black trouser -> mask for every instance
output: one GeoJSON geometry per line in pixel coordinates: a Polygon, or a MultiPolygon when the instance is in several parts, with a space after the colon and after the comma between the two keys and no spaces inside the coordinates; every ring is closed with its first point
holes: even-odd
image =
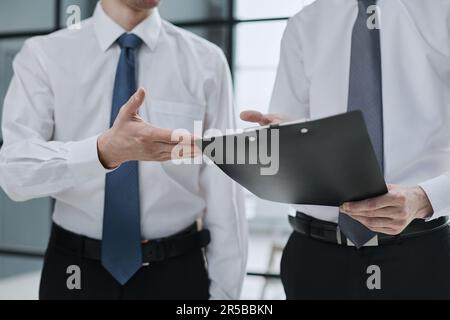
{"type": "Polygon", "coordinates": [[[281,265],[281,275],[287,299],[450,299],[450,230],[448,226],[437,231],[413,238],[405,239],[400,242],[376,247],[364,247],[358,250],[354,247],[348,247],[316,240],[300,234],[293,231],[284,250],[281,265]],[[379,274],[379,282],[381,289],[374,288],[374,274],[379,274]],[[379,273],[368,267],[373,266],[379,267],[379,273]]]}
{"type": "Polygon", "coordinates": [[[56,244],[51,237],[44,261],[39,294],[40,299],[147,299],[163,300],[179,299],[183,300],[198,299],[205,300],[209,298],[209,280],[205,266],[205,259],[201,249],[159,262],[155,262],[143,267],[123,286],[118,283],[101,264],[99,260],[88,259],[63,247],[56,244]],[[75,274],[71,269],[67,270],[71,266],[79,267],[81,288],[77,289],[69,277],[75,274]]]}

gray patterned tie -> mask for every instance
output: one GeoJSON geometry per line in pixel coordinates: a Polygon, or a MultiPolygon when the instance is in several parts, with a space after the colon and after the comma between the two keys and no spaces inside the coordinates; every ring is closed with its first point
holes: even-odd
{"type": "MultiPolygon", "coordinates": [[[[383,156],[383,116],[382,93],[381,53],[380,46],[380,32],[378,28],[370,29],[367,23],[370,16],[366,11],[369,7],[377,4],[377,0],[358,0],[359,12],[353,29],[352,38],[348,105],[348,111],[361,110],[365,118],[370,138],[379,163],[382,170],[384,170],[383,156]]],[[[354,243],[357,248],[362,246],[375,236],[376,234],[346,214],[339,213],[339,227],[346,237],[354,243]]]]}

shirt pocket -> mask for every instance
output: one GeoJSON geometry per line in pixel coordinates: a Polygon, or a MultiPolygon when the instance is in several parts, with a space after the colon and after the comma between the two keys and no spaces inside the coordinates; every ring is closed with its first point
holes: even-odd
{"type": "Polygon", "coordinates": [[[156,126],[173,130],[178,129],[183,129],[192,132],[197,131],[196,133],[201,135],[203,128],[203,121],[205,113],[205,106],[198,104],[174,102],[161,100],[152,100],[150,103],[149,114],[150,122],[156,126]]]}

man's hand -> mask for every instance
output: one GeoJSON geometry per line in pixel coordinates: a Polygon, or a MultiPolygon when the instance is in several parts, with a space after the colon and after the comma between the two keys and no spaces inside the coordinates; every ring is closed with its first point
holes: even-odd
{"type": "Polygon", "coordinates": [[[344,203],[340,208],[342,212],[347,214],[373,231],[378,233],[382,233],[392,235],[396,235],[400,233],[415,219],[424,219],[432,215],[433,209],[429,200],[426,194],[422,188],[418,186],[412,187],[397,185],[388,185],[389,192],[385,195],[361,201],[344,203]]]}
{"type": "Polygon", "coordinates": [[[124,106],[122,106],[113,126],[99,137],[97,142],[99,159],[105,168],[115,168],[124,162],[133,160],[144,161],[164,161],[172,159],[173,150],[177,145],[183,147],[179,150],[188,151],[178,155],[177,159],[182,158],[195,157],[201,153],[194,143],[194,137],[191,135],[176,134],[177,140],[173,141],[172,131],[166,129],[158,128],[144,121],[138,114],[138,110],[145,98],[145,92],[141,87],[129,100],[124,106]]]}
{"type": "Polygon", "coordinates": [[[270,114],[265,115],[258,111],[250,110],[246,110],[248,111],[243,111],[240,115],[241,120],[249,122],[253,122],[263,126],[264,125],[275,124],[280,123],[286,121],[286,119],[280,115],[270,114]]]}

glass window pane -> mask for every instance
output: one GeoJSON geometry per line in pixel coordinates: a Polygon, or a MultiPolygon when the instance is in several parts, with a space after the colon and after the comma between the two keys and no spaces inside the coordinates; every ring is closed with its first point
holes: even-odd
{"type": "Polygon", "coordinates": [[[235,10],[235,14],[236,18],[241,19],[258,19],[280,17],[290,17],[296,13],[305,5],[308,5],[316,0],[279,0],[275,1],[271,0],[236,0],[235,10]]]}
{"type": "MultiPolygon", "coordinates": [[[[270,224],[266,224],[262,227],[262,223],[256,223],[256,221],[251,221],[250,228],[248,257],[247,270],[253,272],[273,274],[280,274],[279,267],[283,248],[286,243],[290,233],[290,226],[286,230],[274,227],[270,224]]],[[[241,298],[244,299],[256,300],[260,299],[283,300],[286,298],[280,279],[267,279],[263,277],[250,275],[245,277],[241,298]]],[[[281,213],[277,218],[287,220],[281,213]]]]}
{"type": "MultiPolygon", "coordinates": [[[[52,203],[49,198],[39,199],[18,203],[12,201],[0,190],[0,248],[15,249],[21,251],[30,250],[44,252],[48,241],[51,223],[51,213],[52,203]]],[[[42,259],[37,258],[3,255],[0,252],[0,297],[4,294],[1,289],[3,279],[31,272],[39,272],[41,268],[42,259]]]]}
{"type": "Polygon", "coordinates": [[[222,19],[227,17],[228,15],[229,0],[182,0],[184,1],[176,0],[162,0],[160,6],[160,12],[162,17],[172,22],[184,22],[193,21],[208,20],[217,18],[222,19]]]}
{"type": "MultiPolygon", "coordinates": [[[[275,21],[273,22],[259,22],[241,23],[236,26],[235,55],[235,87],[236,101],[239,108],[246,109],[250,107],[261,111],[262,112],[267,112],[276,72],[277,65],[279,60],[280,41],[286,25],[286,21],[275,21]]],[[[240,126],[243,127],[250,125],[240,121],[240,126]]]]}
{"type": "Polygon", "coordinates": [[[188,27],[184,29],[194,33],[199,36],[208,40],[220,47],[228,57],[228,54],[229,32],[226,26],[196,26],[194,27],[188,27]]]}
{"type": "MultiPolygon", "coordinates": [[[[14,39],[10,39],[0,40],[0,96],[0,120],[1,122],[3,104],[4,98],[6,94],[11,79],[13,74],[12,65],[13,60],[15,56],[22,46],[25,39],[23,38],[16,38],[14,39]]],[[[0,141],[1,139],[1,131],[0,133],[0,141]]]]}
{"type": "Polygon", "coordinates": [[[40,271],[42,267],[43,259],[14,256],[0,256],[0,285],[2,280],[9,277],[16,276],[27,273],[32,272],[40,271]]]}
{"type": "Polygon", "coordinates": [[[0,33],[15,32],[46,30],[50,30],[54,28],[55,24],[55,15],[54,0],[41,0],[37,1],[29,0],[2,0],[0,3],[0,33]]]}
{"type": "Polygon", "coordinates": [[[91,16],[92,15],[97,3],[96,1],[88,0],[61,0],[61,6],[60,19],[61,25],[59,26],[63,28],[67,27],[67,21],[69,17],[69,16],[73,12],[67,13],[67,9],[72,5],[76,5],[80,8],[81,14],[81,20],[85,19],[91,16]]]}
{"type": "Polygon", "coordinates": [[[42,259],[26,258],[7,256],[0,257],[0,300],[33,300],[38,298],[40,277],[43,261],[42,259]]]}
{"type": "Polygon", "coordinates": [[[37,199],[24,202],[14,202],[7,197],[7,195],[0,191],[0,247],[5,246],[9,248],[30,249],[40,251],[44,251],[48,241],[51,224],[52,201],[48,198],[37,199]]]}
{"type": "MultiPolygon", "coordinates": [[[[250,108],[265,113],[267,112],[270,99],[272,92],[276,71],[275,69],[269,68],[265,69],[261,68],[259,69],[245,69],[235,70],[235,93],[237,105],[241,111],[250,108]]],[[[240,120],[239,127],[245,128],[251,125],[240,120]]]]}
{"type": "Polygon", "coordinates": [[[271,22],[259,22],[241,23],[236,26],[235,56],[236,62],[235,64],[236,68],[251,67],[276,67],[279,59],[280,43],[282,35],[286,26],[286,21],[275,21],[271,22]]]}

